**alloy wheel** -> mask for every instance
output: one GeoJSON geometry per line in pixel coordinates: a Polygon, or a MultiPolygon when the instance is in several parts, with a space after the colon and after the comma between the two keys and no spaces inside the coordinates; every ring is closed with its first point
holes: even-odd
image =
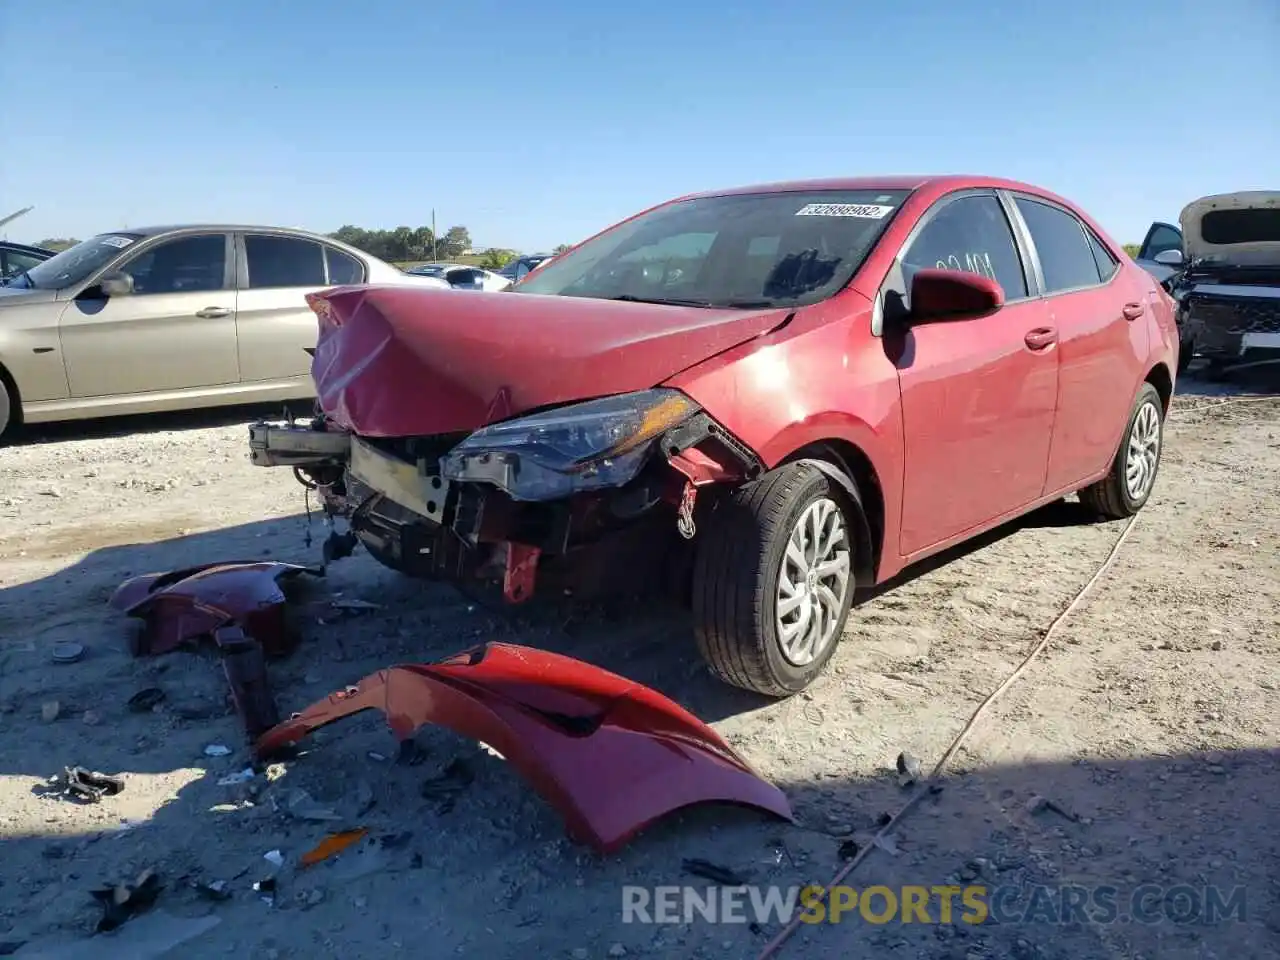
{"type": "Polygon", "coordinates": [[[795,667],[805,666],[817,660],[835,640],[850,587],[850,543],[842,512],[834,500],[823,496],[810,504],[802,513],[789,536],[778,579],[776,598],[776,630],[783,655],[795,667]]]}

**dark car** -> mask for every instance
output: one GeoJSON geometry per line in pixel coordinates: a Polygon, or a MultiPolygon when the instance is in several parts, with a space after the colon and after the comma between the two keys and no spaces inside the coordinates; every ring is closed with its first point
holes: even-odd
{"type": "Polygon", "coordinates": [[[1136,260],[1168,289],[1177,302],[1181,346],[1180,359],[1184,369],[1194,354],[1207,360],[1207,373],[1212,378],[1242,367],[1280,362],[1280,191],[1251,191],[1203,197],[1186,206],[1179,218],[1180,226],[1156,222],[1150,229],[1136,260]]]}
{"type": "Polygon", "coordinates": [[[0,240],[0,284],[55,256],[55,251],[27,245],[0,240]]]}
{"type": "Polygon", "coordinates": [[[249,435],[254,463],[290,465],[348,530],[330,541],[329,555],[358,541],[384,564],[416,577],[499,586],[508,600],[664,585],[692,606],[700,653],[723,681],[776,697],[798,693],[821,673],[845,631],[856,590],[887,582],[904,567],[1071,493],[1099,517],[1131,517],[1147,503],[1155,482],[1179,354],[1173,300],[1085,212],[1043,189],[998,178],[948,176],[839,179],[743,188],[676,199],[613,227],[549,262],[499,298],[365,286],[314,294],[320,330],[312,368],[321,416],[308,424],[254,424],[249,435]]]}
{"type": "Polygon", "coordinates": [[[552,254],[533,254],[518,257],[510,262],[498,271],[500,275],[514,283],[518,282],[546,261],[552,258],[552,254]]]}

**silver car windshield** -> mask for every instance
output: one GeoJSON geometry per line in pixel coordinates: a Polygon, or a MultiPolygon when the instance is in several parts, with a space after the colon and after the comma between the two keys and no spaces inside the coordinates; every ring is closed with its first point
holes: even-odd
{"type": "Polygon", "coordinates": [[[140,239],[142,235],[126,233],[113,233],[100,235],[81,242],[39,264],[32,267],[25,273],[15,277],[9,285],[13,287],[49,290],[58,290],[77,285],[92,275],[140,239]]]}

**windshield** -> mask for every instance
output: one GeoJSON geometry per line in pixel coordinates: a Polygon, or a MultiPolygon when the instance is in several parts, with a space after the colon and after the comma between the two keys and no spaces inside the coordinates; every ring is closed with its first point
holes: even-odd
{"type": "Polygon", "coordinates": [[[435,265],[422,265],[410,269],[408,272],[415,275],[430,276],[439,276],[444,273],[446,267],[435,265]]]}
{"type": "Polygon", "coordinates": [[[138,234],[118,233],[100,235],[81,242],[37,265],[11,280],[9,286],[49,290],[58,290],[79,284],[117,256],[142,237],[138,234]]]}
{"type": "Polygon", "coordinates": [[[515,287],[512,292],[707,306],[744,307],[801,306],[818,302],[840,290],[852,278],[908,191],[854,191],[786,192],[699,198],[667,204],[601,234],[551,262],[515,287]]]}

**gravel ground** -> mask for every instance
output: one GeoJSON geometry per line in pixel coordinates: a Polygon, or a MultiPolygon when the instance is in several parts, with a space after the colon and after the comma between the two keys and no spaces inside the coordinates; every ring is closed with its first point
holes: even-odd
{"type": "MultiPolygon", "coordinates": [[[[259,470],[246,463],[246,410],[34,430],[0,454],[0,942],[28,941],[17,956],[159,957],[166,925],[192,936],[172,953],[186,957],[755,957],[778,923],[623,923],[623,885],[708,884],[682,872],[682,858],[705,858],[760,884],[825,883],[840,866],[842,839],[865,846],[880,817],[905,801],[891,768],[902,749],[933,765],[986,694],[1015,667],[1105,558],[1124,524],[1091,523],[1068,501],[943,558],[860,604],[828,675],[803,697],[767,705],[713,683],[698,663],[687,624],[677,613],[529,608],[508,617],[444,589],[404,580],[361,553],[334,566],[306,610],[320,610],[333,595],[383,603],[384,611],[307,621],[305,646],[271,672],[282,710],[294,710],[387,664],[435,658],[489,638],[565,651],[656,687],[710,722],[792,800],[799,823],[783,827],[745,811],[707,807],[660,823],[615,856],[601,858],[565,840],[560,819],[494,757],[442,730],[421,731],[422,764],[392,764],[393,740],[378,715],[359,716],[313,735],[311,753],[246,785],[219,785],[248,758],[215,661],[192,653],[135,661],[124,647],[126,625],[105,603],[124,576],[222,559],[271,558],[317,563],[322,526],[308,548],[302,493],[287,470],[259,470]],[[166,884],[156,908],[109,935],[89,938],[100,912],[89,890],[134,878],[152,867],[166,884]],[[48,779],[70,764],[125,775],[126,790],[92,806],[50,794],[48,779]],[[399,843],[363,847],[305,871],[296,861],[330,830],[358,824],[399,843]],[[475,776],[451,808],[422,799],[422,784],[461,757],[475,776]],[[50,663],[50,646],[63,639],[85,644],[87,657],[71,666],[50,663]],[[167,694],[151,713],[130,713],[127,699],[148,686],[167,694]],[[273,873],[263,854],[283,856],[273,905],[251,887],[273,873]],[[299,790],[343,819],[327,823],[300,817],[299,790]],[[191,882],[225,881],[229,899],[212,903],[191,882]],[[229,756],[205,756],[214,743],[232,748],[229,756]]],[[[904,817],[889,850],[875,849],[847,881],[855,886],[958,883],[1021,891],[995,924],[935,923],[869,923],[854,911],[838,924],[803,925],[781,955],[823,958],[877,955],[930,958],[1260,957],[1280,955],[1277,751],[1280,746],[1280,401],[1223,404],[1192,379],[1176,401],[1157,490],[1112,567],[1041,658],[987,714],[959,753],[944,789],[904,817]],[[1184,888],[1154,923],[1077,917],[1010,914],[1070,885],[1115,888],[1122,913],[1143,884],[1184,888]],[[1222,903],[1241,886],[1243,910],[1219,922],[1193,909],[1212,887],[1222,903]]]]}

